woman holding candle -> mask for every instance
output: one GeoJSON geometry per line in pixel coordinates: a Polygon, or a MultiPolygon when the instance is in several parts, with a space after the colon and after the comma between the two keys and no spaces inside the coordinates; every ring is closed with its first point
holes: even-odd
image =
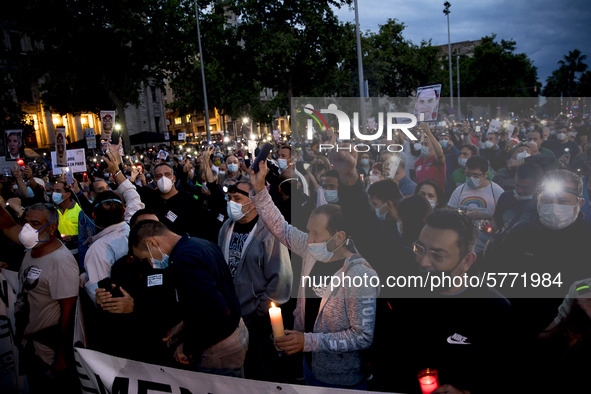
{"type": "Polygon", "coordinates": [[[294,330],[285,330],[286,335],[274,339],[276,347],[288,354],[304,352],[304,372],[307,384],[326,387],[366,389],[366,376],[362,370],[361,350],[366,349],[372,344],[375,322],[377,287],[368,286],[352,286],[343,279],[339,284],[337,279],[362,277],[372,278],[378,275],[355,250],[343,229],[343,216],[338,206],[331,204],[324,205],[313,211],[308,221],[308,230],[307,234],[288,224],[274,204],[265,187],[265,177],[268,170],[265,162],[260,162],[258,173],[251,172],[251,180],[254,189],[251,193],[251,198],[263,222],[277,239],[303,258],[302,281],[299,287],[294,330]],[[321,283],[320,278],[331,280],[321,283]]]}

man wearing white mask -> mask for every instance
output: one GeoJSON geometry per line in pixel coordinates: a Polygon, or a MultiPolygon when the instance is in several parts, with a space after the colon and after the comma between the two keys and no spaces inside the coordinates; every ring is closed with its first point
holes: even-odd
{"type": "Polygon", "coordinates": [[[307,384],[316,386],[366,389],[366,377],[362,368],[360,351],[369,347],[373,341],[375,322],[376,300],[378,288],[370,286],[352,286],[346,282],[334,287],[326,282],[326,278],[347,277],[353,278],[366,276],[370,279],[377,276],[367,261],[356,252],[344,230],[344,218],[339,206],[332,204],[324,205],[314,210],[308,221],[306,233],[288,224],[274,204],[265,187],[265,177],[268,170],[265,162],[261,162],[258,173],[251,172],[252,189],[250,196],[264,224],[278,240],[303,258],[302,281],[299,285],[294,330],[286,330],[285,335],[274,339],[275,346],[290,355],[304,351],[304,374],[307,384]],[[316,281],[313,285],[312,278],[316,281]]]}
{"type": "Polygon", "coordinates": [[[188,235],[205,239],[211,242],[217,242],[217,234],[220,224],[212,215],[207,213],[202,207],[201,202],[193,196],[183,191],[177,190],[175,186],[176,182],[176,177],[172,168],[168,163],[160,163],[153,168],[153,177],[158,189],[153,190],[145,187],[138,190],[142,199],[146,207],[154,211],[161,222],[172,231],[179,235],[190,234],[188,235]]]}
{"type": "Polygon", "coordinates": [[[76,382],[64,380],[63,372],[73,367],[68,356],[71,351],[72,336],[69,329],[79,288],[79,272],[77,263],[72,254],[56,236],[59,220],[57,210],[49,204],[37,204],[30,207],[25,215],[26,224],[22,227],[14,222],[4,207],[0,207],[0,229],[14,242],[23,245],[27,250],[19,271],[20,291],[15,306],[16,330],[15,334],[22,364],[28,367],[26,372],[31,393],[50,392],[64,392],[76,382]]]}
{"type": "Polygon", "coordinates": [[[228,217],[221,229],[218,238],[218,243],[223,253],[233,279],[236,294],[240,303],[241,315],[249,331],[250,340],[244,367],[246,378],[258,380],[272,380],[278,371],[274,368],[278,365],[277,352],[269,339],[272,332],[268,312],[272,301],[277,305],[285,304],[290,298],[293,275],[288,249],[275,238],[261,220],[249,196],[252,187],[249,182],[241,181],[235,184],[224,187],[229,200],[227,205],[228,217]]]}
{"type": "Polygon", "coordinates": [[[574,141],[569,141],[568,136],[568,132],[569,130],[566,124],[559,124],[556,128],[556,138],[545,141],[542,146],[552,151],[557,159],[559,159],[567,154],[571,159],[580,153],[580,148],[574,141]]]}

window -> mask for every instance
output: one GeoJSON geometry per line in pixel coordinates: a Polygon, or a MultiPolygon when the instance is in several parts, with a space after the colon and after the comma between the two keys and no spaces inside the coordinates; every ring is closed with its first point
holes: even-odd
{"type": "Polygon", "coordinates": [[[176,117],[174,120],[175,125],[179,125],[182,124],[182,118],[180,117],[176,117]]]}
{"type": "Polygon", "coordinates": [[[191,115],[186,115],[186,123],[190,123],[191,121],[191,115]]]}
{"type": "Polygon", "coordinates": [[[154,116],[155,125],[155,129],[156,133],[160,133],[160,117],[156,116],[155,118],[154,116]]]}

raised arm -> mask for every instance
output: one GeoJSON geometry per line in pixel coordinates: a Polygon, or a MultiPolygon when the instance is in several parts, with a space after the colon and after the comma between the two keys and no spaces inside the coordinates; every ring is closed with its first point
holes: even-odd
{"type": "Polygon", "coordinates": [[[303,257],[308,253],[307,244],[308,235],[307,234],[292,226],[287,222],[273,202],[271,197],[265,187],[265,180],[268,170],[266,161],[259,162],[259,172],[255,173],[252,169],[250,178],[253,189],[250,196],[260,217],[271,233],[282,243],[294,252],[303,257]]]}
{"type": "Polygon", "coordinates": [[[432,133],[427,123],[423,121],[419,127],[422,132],[426,135],[431,145],[436,156],[437,162],[441,165],[445,164],[445,156],[442,147],[432,133]]]}
{"type": "Polygon", "coordinates": [[[12,241],[18,244],[21,244],[18,236],[20,232],[22,227],[15,222],[10,214],[6,210],[3,203],[0,207],[0,228],[7,237],[12,241]]]}

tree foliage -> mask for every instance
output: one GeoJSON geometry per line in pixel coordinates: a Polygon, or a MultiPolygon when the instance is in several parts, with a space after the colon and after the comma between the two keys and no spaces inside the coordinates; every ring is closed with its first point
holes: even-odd
{"type": "Polygon", "coordinates": [[[185,0],[104,0],[99,2],[88,0],[33,0],[12,3],[13,10],[10,14],[20,31],[26,34],[38,43],[34,51],[28,55],[28,75],[33,81],[40,80],[39,89],[42,99],[54,111],[61,113],[77,113],[115,107],[122,124],[127,147],[129,141],[125,126],[124,109],[129,104],[138,104],[139,92],[143,82],[161,86],[165,77],[176,70],[179,54],[185,53],[186,37],[192,32],[188,17],[192,2],[185,0]]]}
{"type": "Polygon", "coordinates": [[[589,84],[589,72],[581,74],[587,70],[588,66],[584,61],[587,58],[577,48],[566,55],[557,63],[560,67],[552,72],[552,74],[547,78],[543,93],[547,97],[571,97],[574,95],[587,95],[590,93],[589,84]],[[576,75],[580,75],[579,79],[576,75]]]}
{"type": "Polygon", "coordinates": [[[475,48],[473,57],[461,59],[467,66],[467,72],[461,75],[461,82],[462,96],[471,97],[533,97],[537,96],[541,86],[537,80],[537,69],[527,55],[515,53],[516,42],[512,40],[506,40],[496,41],[496,35],[482,37],[482,43],[475,48]]]}

